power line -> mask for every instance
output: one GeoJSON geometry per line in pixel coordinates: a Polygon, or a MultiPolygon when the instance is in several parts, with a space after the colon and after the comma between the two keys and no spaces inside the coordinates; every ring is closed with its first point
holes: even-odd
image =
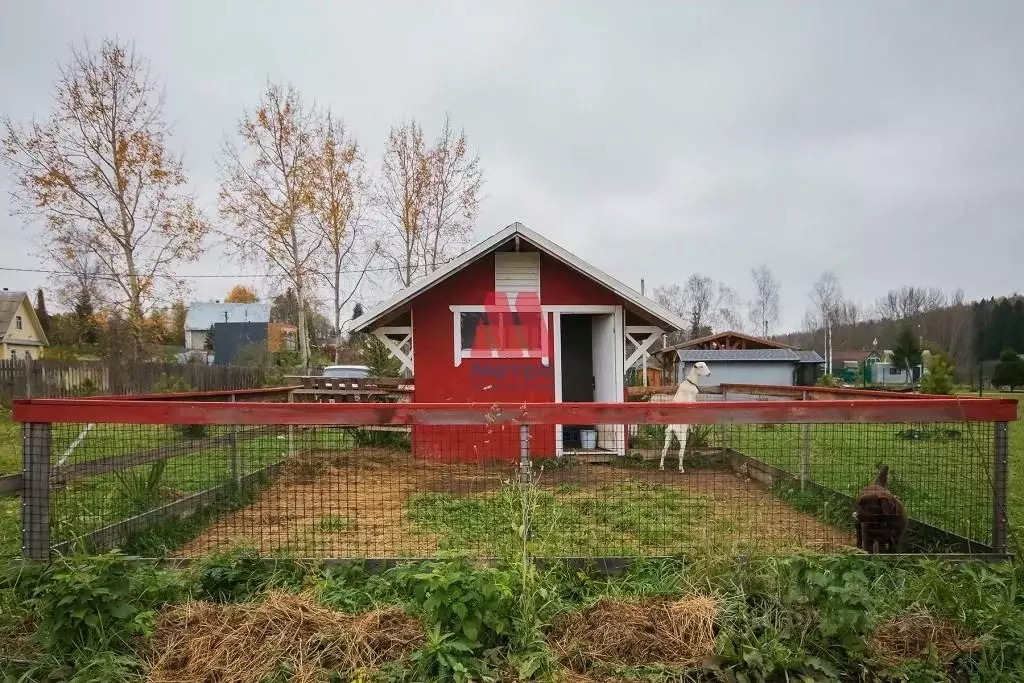
{"type": "MultiPolygon", "coordinates": [[[[227,274],[191,274],[179,273],[177,274],[166,274],[164,276],[188,279],[193,278],[241,279],[252,278],[275,278],[282,277],[282,273],[249,273],[227,274]]],[[[71,276],[76,275],[74,271],[52,269],[30,268],[24,268],[0,266],[0,271],[71,276]]],[[[373,267],[368,269],[340,270],[340,274],[359,274],[365,272],[394,272],[396,267],[373,267]]],[[[100,273],[95,275],[98,279],[113,279],[112,275],[100,273]]]]}

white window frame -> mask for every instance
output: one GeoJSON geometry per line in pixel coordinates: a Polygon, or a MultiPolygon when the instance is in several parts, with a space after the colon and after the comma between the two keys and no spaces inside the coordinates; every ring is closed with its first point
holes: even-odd
{"type": "Polygon", "coordinates": [[[15,317],[15,321],[16,329],[18,330],[22,330],[23,328],[23,320],[21,315],[15,317]]]}
{"type": "MultiPolygon", "coordinates": [[[[472,350],[462,348],[461,322],[463,313],[481,313],[494,312],[495,306],[479,305],[452,305],[448,307],[453,313],[453,356],[454,366],[460,366],[463,359],[472,358],[480,358],[478,351],[476,356],[472,350]]],[[[511,355],[494,348],[491,358],[502,359],[539,358],[545,368],[550,365],[550,348],[546,352],[542,349],[520,349],[520,355],[511,355]]],[[[540,314],[544,316],[542,327],[542,335],[550,329],[548,319],[549,311],[543,306],[540,314]]],[[[499,330],[503,323],[499,316],[499,330]]]]}

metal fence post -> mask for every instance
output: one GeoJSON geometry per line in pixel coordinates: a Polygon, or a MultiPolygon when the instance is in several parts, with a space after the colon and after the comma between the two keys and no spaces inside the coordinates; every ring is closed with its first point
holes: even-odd
{"type": "MultiPolygon", "coordinates": [[[[237,487],[241,487],[241,471],[239,459],[237,436],[237,425],[229,425],[229,432],[230,458],[230,466],[232,479],[237,487]]],[[[235,393],[230,395],[230,402],[234,403],[236,399],[235,393]]]]}
{"type": "Polygon", "coordinates": [[[532,481],[532,464],[529,452],[529,426],[520,424],[520,449],[519,480],[522,511],[522,529],[523,555],[524,571],[528,560],[527,549],[531,534],[530,528],[531,524],[531,499],[527,498],[532,481]]]}
{"type": "Polygon", "coordinates": [[[1006,504],[1008,477],[1008,422],[995,422],[994,445],[993,498],[993,548],[995,552],[1001,554],[1006,552],[1007,533],[1006,504]]]}
{"type": "MultiPolygon", "coordinates": [[[[292,457],[294,454],[294,425],[290,424],[288,426],[288,457],[292,457]]],[[[288,393],[288,403],[295,403],[294,391],[288,393]]]]}
{"type": "Polygon", "coordinates": [[[51,439],[51,425],[47,423],[27,423],[22,425],[22,456],[23,462],[22,483],[22,551],[25,558],[33,560],[45,560],[49,558],[50,548],[50,525],[49,510],[51,439]]]}
{"type": "Polygon", "coordinates": [[[529,453],[529,427],[526,425],[520,425],[520,451],[519,474],[519,482],[522,484],[530,484],[532,481],[532,464],[529,453]]]}
{"type": "MultiPolygon", "coordinates": [[[[732,439],[733,425],[727,423],[724,425],[723,434],[723,456],[727,457],[729,452],[732,448],[732,439]]],[[[727,389],[722,388],[722,401],[727,403],[729,399],[727,389]]]]}
{"type": "MultiPolygon", "coordinates": [[[[800,476],[801,490],[805,490],[810,479],[811,457],[811,433],[810,424],[805,423],[802,425],[801,444],[800,476]]],[[[803,391],[801,400],[805,401],[809,400],[809,392],[803,391]]]]}

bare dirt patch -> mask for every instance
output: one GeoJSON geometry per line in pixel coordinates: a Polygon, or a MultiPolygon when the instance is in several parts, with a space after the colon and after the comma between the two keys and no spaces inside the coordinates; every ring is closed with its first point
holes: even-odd
{"type": "MultiPolygon", "coordinates": [[[[409,499],[425,495],[452,501],[496,498],[517,476],[514,463],[440,463],[416,460],[407,452],[364,448],[344,451],[307,453],[295,456],[254,504],[224,516],[175,554],[188,558],[236,547],[253,547],[264,553],[288,552],[307,557],[424,557],[434,555],[447,539],[409,517],[409,499]]],[[[659,539],[680,536],[687,548],[743,551],[766,546],[776,550],[797,548],[834,549],[852,544],[851,533],[825,524],[778,499],[755,484],[724,470],[661,471],[651,468],[577,464],[542,468],[538,461],[535,478],[541,490],[580,514],[568,526],[588,534],[587,523],[602,516],[603,528],[629,537],[627,546],[645,554],[675,554],[682,547],[659,539]]]]}

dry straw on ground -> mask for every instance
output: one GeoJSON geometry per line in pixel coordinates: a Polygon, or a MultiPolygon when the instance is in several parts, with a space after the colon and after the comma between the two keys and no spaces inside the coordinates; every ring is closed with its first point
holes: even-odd
{"type": "Polygon", "coordinates": [[[160,615],[153,643],[149,681],[153,683],[212,683],[217,682],[258,683],[285,665],[291,672],[290,680],[299,683],[325,680],[325,669],[349,673],[373,668],[408,655],[423,644],[423,633],[417,622],[397,608],[386,608],[359,615],[350,615],[325,608],[309,596],[275,592],[259,603],[223,604],[192,602],[170,608],[160,615]]]}
{"type": "Polygon", "coordinates": [[[907,613],[884,622],[877,627],[870,640],[871,650],[878,661],[887,666],[895,667],[912,660],[926,658],[931,648],[940,665],[947,666],[959,655],[978,650],[979,641],[972,637],[960,626],[952,622],[937,618],[925,611],[921,610],[907,613]]]}
{"type": "Polygon", "coordinates": [[[695,666],[714,653],[716,604],[713,599],[702,596],[688,596],[678,600],[658,599],[642,603],[603,598],[590,608],[567,616],[556,625],[550,644],[564,665],[576,672],[585,672],[595,665],[634,666],[657,663],[672,667],[695,666]]]}

